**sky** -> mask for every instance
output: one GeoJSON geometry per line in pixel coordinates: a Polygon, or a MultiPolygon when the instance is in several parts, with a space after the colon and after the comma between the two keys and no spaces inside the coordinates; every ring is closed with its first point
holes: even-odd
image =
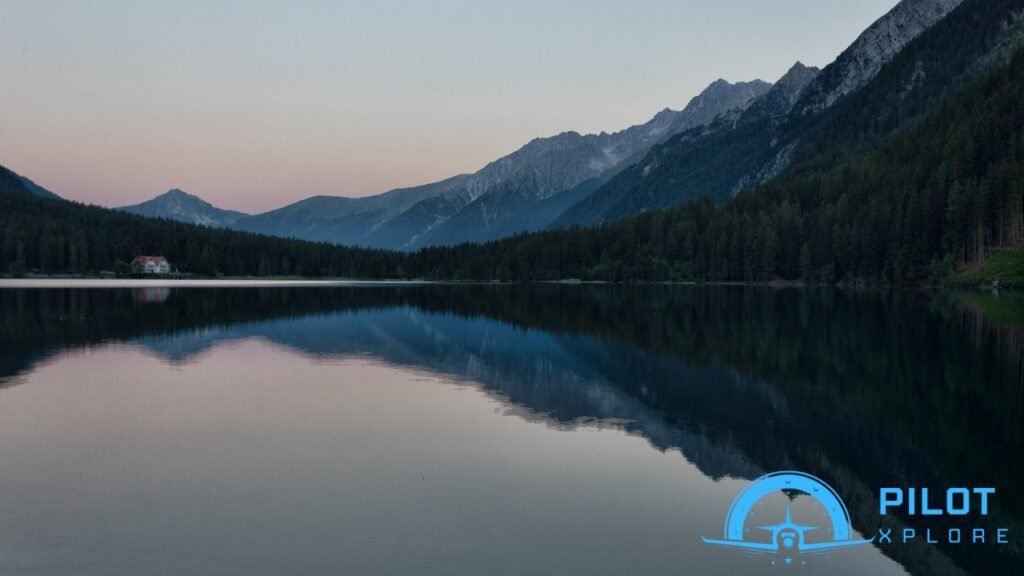
{"type": "Polygon", "coordinates": [[[796,60],[823,68],[868,26],[895,5],[897,0],[851,0],[824,3],[819,0],[574,0],[290,1],[0,0],[0,163],[66,198],[108,206],[136,203],[178,187],[222,207],[252,212],[270,210],[313,195],[365,196],[477,170],[533,139],[570,130],[586,133],[617,130],[644,122],[664,107],[679,109],[712,80],[777,80],[796,60]]]}

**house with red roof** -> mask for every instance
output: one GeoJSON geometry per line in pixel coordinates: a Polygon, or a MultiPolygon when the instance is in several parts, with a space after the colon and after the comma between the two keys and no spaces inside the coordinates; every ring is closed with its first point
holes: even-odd
{"type": "Polygon", "coordinates": [[[171,266],[165,257],[161,256],[136,256],[131,263],[132,272],[138,274],[169,274],[171,271],[171,266]]]}

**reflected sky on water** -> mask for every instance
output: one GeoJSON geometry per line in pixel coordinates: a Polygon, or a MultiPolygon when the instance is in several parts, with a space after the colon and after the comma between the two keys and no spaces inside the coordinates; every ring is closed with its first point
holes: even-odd
{"type": "MultiPolygon", "coordinates": [[[[881,485],[996,485],[992,525],[1021,528],[1021,464],[1002,455],[1021,448],[1021,348],[1016,327],[1019,304],[1012,295],[858,294],[763,289],[582,286],[498,287],[332,287],[139,290],[0,290],[3,351],[0,355],[0,556],[14,574],[138,574],[158,566],[173,574],[386,573],[443,574],[759,574],[779,571],[765,558],[705,546],[699,537],[718,537],[731,500],[750,480],[775,469],[800,469],[820,475],[844,496],[856,531],[871,537],[881,527],[925,526],[919,518],[877,517],[877,492],[881,485]]],[[[1008,546],[880,545],[818,557],[791,569],[810,574],[1019,574],[1020,540],[1008,546]]],[[[783,495],[766,503],[765,517],[815,514],[811,498],[783,495]]]]}

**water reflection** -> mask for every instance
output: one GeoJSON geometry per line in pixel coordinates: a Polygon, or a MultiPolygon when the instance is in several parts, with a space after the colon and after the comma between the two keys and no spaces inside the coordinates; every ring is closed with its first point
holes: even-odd
{"type": "Polygon", "coordinates": [[[132,289],[132,294],[134,301],[142,303],[164,303],[169,297],[171,293],[171,288],[167,287],[150,287],[148,288],[138,288],[132,289]]]}
{"type": "MultiPolygon", "coordinates": [[[[1015,489],[1024,474],[1018,457],[1024,442],[1024,350],[1018,336],[1023,303],[1014,295],[855,294],[759,289],[582,286],[500,287],[396,287],[175,290],[158,305],[126,290],[1,290],[0,375],[13,385],[53,353],[112,341],[130,343],[171,364],[189,367],[217,344],[263,340],[290,352],[321,359],[362,358],[478,384],[510,414],[557,429],[602,426],[623,429],[662,451],[677,450],[708,479],[752,478],[766,471],[791,468],[815,471],[844,495],[859,532],[877,532],[877,488],[882,485],[915,486],[993,485],[1000,488],[992,522],[1020,535],[1024,493],[1015,489]]],[[[1001,548],[921,544],[880,548],[914,574],[1018,574],[1023,557],[1019,543],[1001,548]]]]}

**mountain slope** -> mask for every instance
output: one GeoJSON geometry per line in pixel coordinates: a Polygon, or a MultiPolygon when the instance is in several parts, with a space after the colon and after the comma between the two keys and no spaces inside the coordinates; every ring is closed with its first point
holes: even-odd
{"type": "Polygon", "coordinates": [[[844,96],[853,92],[870,81],[889,60],[913,39],[939,21],[964,0],[904,0],[873,24],[853,42],[810,88],[795,112],[804,116],[820,112],[831,106],[844,96]]]}
{"type": "Polygon", "coordinates": [[[28,194],[36,197],[62,200],[61,197],[39,186],[33,181],[10,170],[0,165],[0,191],[21,194],[28,194]]]}
{"type": "Polygon", "coordinates": [[[457,176],[437,183],[414,187],[394,190],[374,196],[355,198],[332,196],[317,196],[305,199],[278,209],[240,219],[230,226],[234,229],[278,236],[352,245],[365,245],[365,237],[373,228],[403,212],[421,200],[434,196],[459,185],[466,176],[457,176]]]}
{"type": "Polygon", "coordinates": [[[962,5],[909,44],[884,67],[870,83],[848,97],[828,119],[816,140],[810,141],[798,161],[816,158],[823,162],[834,162],[846,156],[874,149],[905,127],[910,126],[946,99],[987,71],[1008,62],[1016,50],[1024,45],[1024,3],[1020,0],[966,0],[962,5]]]}
{"type": "Polygon", "coordinates": [[[187,223],[216,227],[227,227],[248,214],[240,212],[222,209],[216,207],[197,196],[189,194],[179,189],[173,189],[142,203],[118,208],[118,210],[152,218],[164,218],[187,223]]]}
{"type": "Polygon", "coordinates": [[[31,194],[31,191],[28,189],[24,178],[4,167],[0,165],[0,193],[15,195],[24,195],[31,194]]]}
{"type": "Polygon", "coordinates": [[[56,199],[62,199],[60,196],[38,185],[31,180],[23,176],[19,176],[23,185],[28,192],[36,196],[45,198],[56,199]]]}
{"type": "Polygon", "coordinates": [[[584,181],[570,189],[542,199],[537,199],[529,186],[511,182],[492,190],[463,207],[442,224],[413,239],[409,247],[438,246],[451,245],[466,242],[484,242],[545,228],[570,206],[586,197],[606,181],[605,177],[599,176],[584,181]]]}
{"type": "MultiPolygon", "coordinates": [[[[765,101],[752,103],[746,118],[721,117],[706,128],[686,131],[655,148],[644,158],[558,218],[556,226],[591,225],[657,208],[672,206],[688,199],[705,196],[721,201],[742,189],[752,187],[777,175],[789,165],[802,147],[813,140],[840,102],[872,80],[877,73],[910,43],[957,6],[961,0],[904,0],[867,30],[831,64],[818,74],[792,99],[774,98],[780,105],[772,105],[765,101]],[[791,104],[792,110],[784,108],[786,103],[791,104]]],[[[895,78],[888,78],[886,89],[900,91],[895,78]]],[[[914,70],[903,72],[901,81],[911,84],[914,70]]],[[[794,66],[793,80],[807,76],[794,66]]]]}

